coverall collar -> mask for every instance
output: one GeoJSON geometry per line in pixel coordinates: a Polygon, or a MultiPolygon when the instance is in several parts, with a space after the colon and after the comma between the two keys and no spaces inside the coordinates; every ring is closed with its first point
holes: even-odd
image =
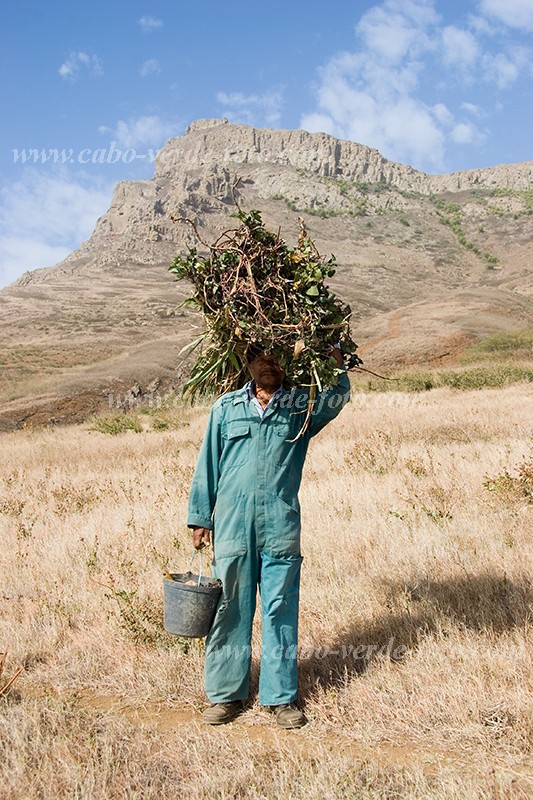
{"type": "MultiPolygon", "coordinates": [[[[236,391],[233,402],[234,405],[244,402],[250,402],[252,393],[254,390],[254,381],[249,381],[244,387],[236,391]]],[[[281,396],[286,393],[286,390],[281,386],[273,395],[269,404],[265,409],[262,418],[263,420],[272,414],[277,406],[277,403],[281,396]]]]}

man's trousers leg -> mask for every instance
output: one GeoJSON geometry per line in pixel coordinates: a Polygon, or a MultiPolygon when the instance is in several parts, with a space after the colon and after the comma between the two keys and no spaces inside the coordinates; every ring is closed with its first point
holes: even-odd
{"type": "Polygon", "coordinates": [[[251,644],[252,626],[256,603],[258,572],[257,551],[253,548],[247,555],[218,558],[213,562],[213,575],[222,581],[223,593],[213,625],[206,639],[205,662],[205,688],[207,696],[212,703],[220,703],[248,699],[251,659],[251,644]]]}
{"type": "Polygon", "coordinates": [[[299,589],[302,556],[277,555],[261,552],[260,587],[262,610],[262,648],[259,693],[260,705],[279,705],[293,702],[297,699],[298,689],[298,663],[297,659],[298,631],[299,589]]]}

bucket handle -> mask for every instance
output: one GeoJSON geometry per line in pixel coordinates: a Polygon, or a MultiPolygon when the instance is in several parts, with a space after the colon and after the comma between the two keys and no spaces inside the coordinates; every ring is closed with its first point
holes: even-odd
{"type": "Polygon", "coordinates": [[[191,572],[192,565],[196,556],[199,556],[199,571],[198,582],[197,586],[200,587],[203,569],[202,551],[194,549],[191,556],[189,564],[188,571],[191,572]]]}

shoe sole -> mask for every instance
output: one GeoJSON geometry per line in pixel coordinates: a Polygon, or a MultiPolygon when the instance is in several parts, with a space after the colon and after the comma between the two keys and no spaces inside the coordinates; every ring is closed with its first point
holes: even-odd
{"type": "Polygon", "coordinates": [[[203,716],[202,719],[203,723],[209,725],[214,726],[228,724],[242,714],[242,712],[240,709],[238,712],[230,716],[230,717],[219,720],[213,721],[206,719],[203,716]]]}
{"type": "Polygon", "coordinates": [[[286,724],[277,722],[278,726],[283,729],[288,730],[294,730],[303,728],[307,723],[305,722],[294,724],[286,724]]]}

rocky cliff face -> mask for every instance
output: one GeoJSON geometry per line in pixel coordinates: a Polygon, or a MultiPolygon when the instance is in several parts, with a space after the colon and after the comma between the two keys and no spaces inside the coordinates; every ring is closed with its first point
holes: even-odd
{"type": "MultiPolygon", "coordinates": [[[[386,159],[376,150],[350,141],[341,141],[322,133],[310,134],[303,131],[260,130],[247,126],[229,124],[226,119],[196,120],[182,136],[169,140],[156,157],[154,179],[142,181],[122,181],[117,184],[109,211],[98,220],[93,236],[68,261],[82,254],[101,250],[104,241],[111,250],[134,249],[151,263],[154,259],[153,242],[170,242],[181,244],[192,241],[191,235],[171,221],[169,215],[217,215],[233,202],[232,189],[237,178],[241,177],[241,191],[253,187],[253,192],[261,202],[282,198],[297,211],[335,211],[349,214],[353,207],[346,186],[374,186],[427,196],[476,190],[508,189],[525,191],[533,187],[533,162],[498,166],[446,175],[432,176],[386,159]]],[[[380,201],[374,197],[371,204],[374,209],[392,205],[388,195],[380,201]]],[[[396,196],[396,205],[402,201],[396,196]]]]}
{"type": "Polygon", "coordinates": [[[459,191],[475,188],[508,187],[516,189],[529,189],[533,182],[533,166],[531,162],[460,172],[449,175],[431,176],[404,165],[387,160],[375,149],[351,141],[342,141],[323,133],[312,134],[299,130],[258,130],[251,127],[230,125],[227,120],[197,120],[190,125],[184,137],[173,138],[162,148],[156,159],[156,179],[170,179],[182,170],[184,164],[193,169],[212,169],[222,163],[252,166],[268,164],[294,168],[328,178],[342,179],[349,182],[385,183],[402,190],[415,191],[426,194],[459,191]]]}
{"type": "Polygon", "coordinates": [[[335,253],[339,264],[333,287],[353,305],[355,330],[368,359],[376,366],[438,362],[438,358],[453,358],[464,343],[492,331],[533,325],[533,161],[433,177],[384,158],[377,150],[322,134],[280,130],[260,130],[219,120],[199,120],[163,147],[156,158],[154,179],[117,184],[109,211],[100,218],[90,239],[58,266],[31,272],[0,292],[0,357],[4,366],[0,393],[17,425],[37,393],[52,408],[58,398],[92,394],[95,403],[109,389],[159,381],[180,384],[179,349],[202,324],[192,312],[176,308],[188,289],[174,284],[167,268],[176,253],[196,241],[190,227],[173,221],[172,216],[194,219],[204,241],[212,241],[232,225],[233,191],[237,178],[239,201],[244,208],[260,208],[267,224],[293,242],[301,215],[322,253],[335,253]]]}

